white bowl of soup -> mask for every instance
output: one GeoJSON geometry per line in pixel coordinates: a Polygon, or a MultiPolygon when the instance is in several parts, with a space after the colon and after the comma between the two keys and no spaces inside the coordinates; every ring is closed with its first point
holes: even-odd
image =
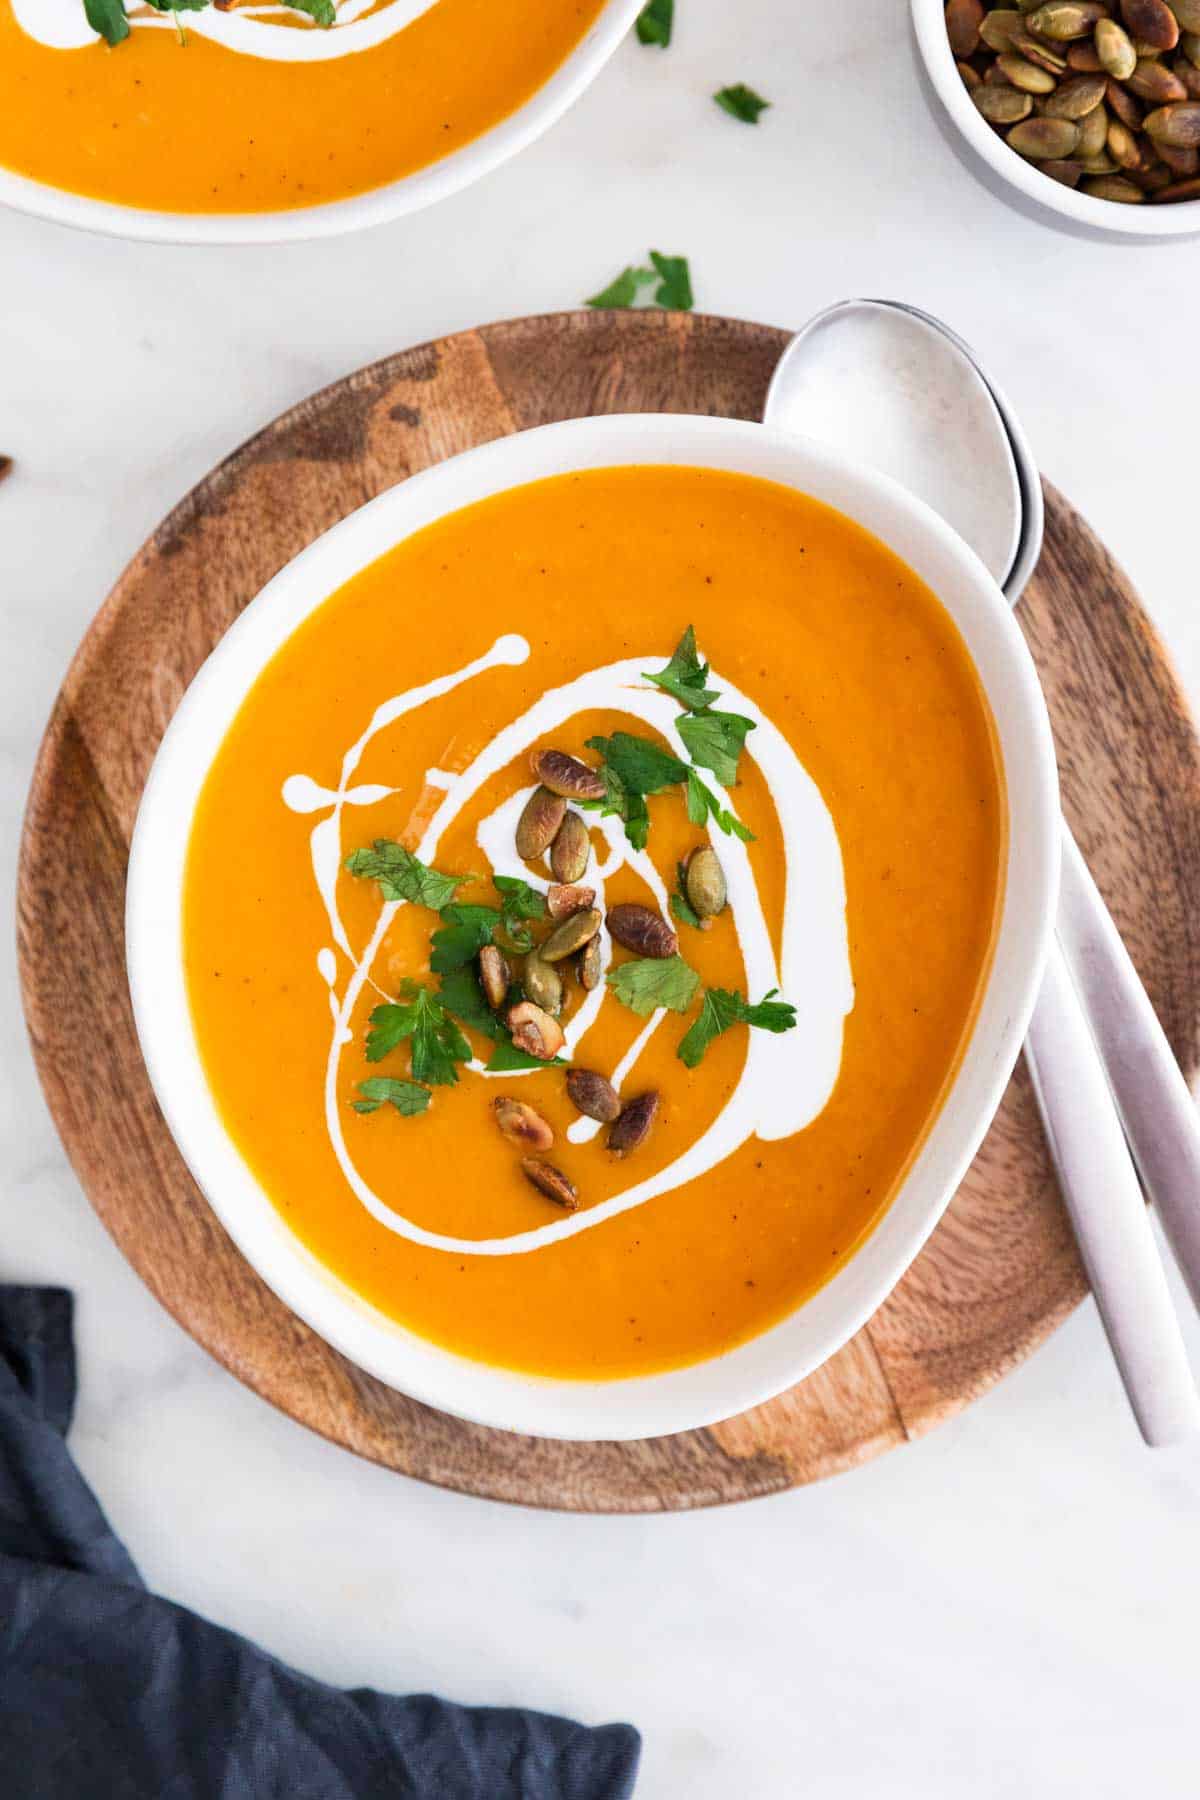
{"type": "Polygon", "coordinates": [[[62,223],[133,238],[170,242],[274,242],[323,236],[379,223],[423,207],[469,184],[533,141],[574,102],[611,56],[639,10],[639,0],[304,0],[239,0],[175,14],[131,0],[95,0],[108,17],[124,18],[127,36],[110,46],[89,23],[82,0],[0,0],[0,203],[62,223]]]}
{"type": "Polygon", "coordinates": [[[1030,656],[1001,593],[972,552],[937,516],[893,483],[808,441],[717,418],[631,415],[549,425],[460,455],[385,493],[314,542],[256,597],[200,671],[166,732],[144,794],[128,874],[128,968],[142,1050],[166,1118],[201,1189],[251,1264],[298,1315],[361,1367],[425,1403],[478,1422],[532,1434],[614,1440],[697,1428],[763,1401],[815,1370],[866,1321],[919,1252],[980,1144],[1014,1065],[1038,985],[1057,884],[1057,783],[1048,720],[1030,656]]]}

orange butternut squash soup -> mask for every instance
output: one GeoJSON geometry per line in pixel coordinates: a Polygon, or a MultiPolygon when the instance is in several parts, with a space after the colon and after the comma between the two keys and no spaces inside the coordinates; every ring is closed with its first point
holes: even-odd
{"type": "Polygon", "coordinates": [[[604,0],[282,0],[234,0],[176,14],[130,0],[61,0],[0,0],[0,165],[61,189],[130,206],[186,213],[246,213],[307,207],[365,192],[423,168],[475,139],[523,105],[556,72],[603,10],[604,0]]]}
{"type": "Polygon", "coordinates": [[[558,1377],[610,1379],[685,1365],[746,1341],[802,1304],[853,1254],[896,1193],[959,1065],[988,970],[1001,890],[1007,812],[994,728],[972,661],[942,604],[889,550],[845,517],[789,488],[732,473],[659,466],[598,470],[532,483],[452,514],[404,541],[341,588],[286,642],[255,682],[207,775],[191,830],[183,918],[189,1000],[207,1077],[229,1134],[294,1233],[359,1295],[415,1332],[476,1360],[558,1377]]]}

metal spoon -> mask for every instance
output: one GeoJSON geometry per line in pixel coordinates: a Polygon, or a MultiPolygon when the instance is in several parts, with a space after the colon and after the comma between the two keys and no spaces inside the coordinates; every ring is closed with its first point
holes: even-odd
{"type": "MultiPolygon", "coordinates": [[[[1200,1406],[1124,1133],[1128,1135],[1193,1291],[1200,1303],[1200,1132],[1188,1091],[1139,981],[1064,822],[1063,890],[1057,932],[1024,1050],[1064,1195],[1107,1335],[1142,1434],[1150,1445],[1175,1443],[1200,1428],[1200,1406]],[[1083,999],[1097,1011],[1090,1024],[1083,999]]],[[[891,473],[945,515],[975,549],[1015,604],[1037,560],[1044,532],[1040,478],[1015,415],[966,345],[932,316],[894,302],[853,299],[822,311],[797,334],[777,366],[764,408],[764,423],[833,440],[891,473]]]]}

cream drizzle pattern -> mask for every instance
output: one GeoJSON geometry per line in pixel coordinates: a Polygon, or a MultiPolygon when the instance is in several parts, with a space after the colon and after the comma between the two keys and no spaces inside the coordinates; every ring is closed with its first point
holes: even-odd
{"type": "MultiPolygon", "coordinates": [[[[323,62],[374,48],[408,27],[439,2],[434,0],[337,0],[337,22],[332,28],[319,27],[289,7],[266,0],[226,12],[213,7],[177,15],[187,32],[213,40],[234,52],[276,62],[323,62]],[[288,21],[281,30],[278,20],[288,21]]],[[[12,0],[17,24],[35,41],[47,47],[65,50],[84,48],[99,41],[86,19],[83,0],[12,0]]],[[[163,13],[128,0],[130,28],[176,30],[176,14],[163,13]]]]}
{"type": "MultiPolygon", "coordinates": [[[[380,1224],[418,1244],[455,1254],[495,1256],[531,1253],[593,1228],[708,1171],[754,1135],[770,1141],[798,1133],[824,1109],[836,1082],[841,1059],[844,1018],[855,1003],[846,926],[844,875],[835,826],[819,791],[787,741],[756,704],[713,672],[728,705],[756,720],[747,748],[767,779],[778,812],[787,863],[781,958],[777,965],[746,847],[709,826],[709,837],[719,846],[751,997],[779,988],[799,1006],[798,1028],[781,1036],[751,1031],[742,1082],[716,1119],[686,1152],[665,1168],[598,1205],[534,1229],[496,1238],[470,1239],[432,1231],[401,1215],[372,1190],[356,1169],[345,1142],[337,1096],[340,1057],[353,1039],[350,1020],[400,902],[383,903],[371,938],[359,955],[352,949],[337,907],[337,878],[343,855],[342,826],[346,806],[369,807],[396,790],[352,783],[364,752],[375,736],[406,714],[495,667],[523,663],[531,653],[525,639],[509,633],[466,667],[386,701],[345,756],[336,790],[297,774],[285,781],[282,799],[296,813],[326,812],[310,832],[311,862],[334,942],[350,967],[345,986],[338,992],[338,957],[328,945],[317,953],[318,971],[329,992],[333,1028],[325,1079],[325,1114],[330,1141],[349,1187],[380,1224]]],[[[662,658],[652,652],[596,669],[545,695],[496,737],[461,774],[428,769],[425,780],[444,794],[415,852],[424,862],[435,863],[442,835],[483,784],[528,746],[585,710],[620,709],[668,735],[679,710],[667,695],[640,684],[642,670],[662,658]]],[[[618,821],[598,821],[608,850],[587,878],[602,906],[605,883],[624,865],[634,868],[665,912],[668,896],[649,856],[628,846],[618,821]]],[[[494,873],[528,875],[513,846],[514,823],[530,790],[526,786],[481,822],[476,838],[494,873]]],[[[574,1058],[606,997],[603,984],[587,996],[568,1026],[564,1057],[574,1058]]],[[[619,1091],[665,1015],[653,1014],[612,1078],[619,1091]]],[[[584,1119],[569,1130],[572,1142],[586,1141],[596,1127],[584,1119]]],[[[733,810],[729,797],[710,781],[722,805],[733,810]]],[[[487,1075],[478,1060],[468,1070],[487,1075]]]]}

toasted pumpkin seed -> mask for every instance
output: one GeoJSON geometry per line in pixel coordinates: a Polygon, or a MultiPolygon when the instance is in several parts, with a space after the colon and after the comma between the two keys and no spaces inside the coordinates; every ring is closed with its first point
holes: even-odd
{"type": "Polygon", "coordinates": [[[1037,117],[1025,120],[1014,126],[1008,135],[1007,142],[1017,153],[1029,160],[1058,159],[1069,158],[1078,145],[1080,134],[1078,125],[1069,120],[1037,117]]]}
{"type": "Polygon", "coordinates": [[[552,1147],[554,1140],[553,1128],[533,1107],[509,1097],[501,1096],[492,1102],[493,1117],[499,1129],[508,1140],[530,1149],[545,1150],[552,1147]]]}
{"type": "Polygon", "coordinates": [[[588,800],[599,800],[604,798],[606,791],[605,782],[599,771],[561,750],[550,749],[535,752],[531,758],[532,769],[542,786],[565,799],[588,800]]]}
{"type": "Polygon", "coordinates": [[[1171,9],[1174,14],[1183,34],[1200,33],[1200,0],[1171,0],[1171,9]]]}
{"type": "Polygon", "coordinates": [[[1104,19],[1097,23],[1094,38],[1095,47],[1098,58],[1105,70],[1117,80],[1126,80],[1136,68],[1137,56],[1129,35],[1116,20],[1104,19]]]}
{"type": "Polygon", "coordinates": [[[1140,57],[1133,73],[1126,81],[1126,86],[1132,93],[1154,105],[1163,105],[1187,99],[1187,90],[1182,82],[1160,61],[1140,57]]]}
{"type": "Polygon", "coordinates": [[[1118,120],[1111,120],[1107,125],[1106,142],[1108,153],[1120,167],[1127,169],[1137,168],[1141,161],[1141,150],[1133,133],[1118,120]]]}
{"type": "Polygon", "coordinates": [[[1107,8],[1090,0],[1050,0],[1050,4],[1043,4],[1027,15],[1028,27],[1053,41],[1069,41],[1091,35],[1097,22],[1107,15],[1107,8]]]}
{"type": "Polygon", "coordinates": [[[1063,185],[1073,188],[1079,183],[1082,172],[1079,162],[1070,160],[1048,159],[1038,164],[1040,171],[1063,185]]]}
{"type": "Polygon", "coordinates": [[[1124,22],[1133,40],[1157,51],[1172,50],[1179,41],[1180,28],[1175,13],[1165,0],[1121,0],[1121,11],[1124,22]]]}
{"type": "Polygon", "coordinates": [[[664,959],[676,955],[678,948],[678,935],[657,912],[643,905],[632,903],[626,903],[609,908],[605,919],[610,935],[622,946],[643,957],[664,959]]]}
{"type": "Polygon", "coordinates": [[[1045,116],[1079,121],[1098,107],[1103,100],[1108,80],[1103,74],[1082,74],[1062,82],[1055,92],[1046,97],[1043,110],[1045,116]]]}
{"type": "Polygon", "coordinates": [[[566,1079],[567,1092],[572,1103],[581,1114],[603,1123],[610,1123],[620,1115],[621,1103],[616,1091],[608,1080],[594,1071],[572,1068],[566,1079]]]}
{"type": "Polygon", "coordinates": [[[997,53],[1010,48],[1011,39],[1013,31],[1022,31],[1024,27],[1023,15],[1018,11],[997,8],[987,13],[979,29],[979,36],[984,45],[997,53]]]}
{"type": "Polygon", "coordinates": [[[1033,105],[1031,97],[1008,85],[991,85],[986,84],[971,93],[971,98],[981,115],[991,123],[1000,126],[1017,123],[1026,118],[1032,113],[1033,105]]]}
{"type": "Polygon", "coordinates": [[[979,43],[979,29],[984,17],[984,8],[981,0],[947,0],[944,11],[947,29],[952,49],[957,58],[966,58],[975,53],[979,43]]]}
{"type": "Polygon", "coordinates": [[[695,913],[703,920],[714,918],[722,912],[727,902],[727,884],[719,859],[712,847],[706,846],[692,852],[687,861],[684,882],[687,899],[695,913]]]}
{"type": "Polygon", "coordinates": [[[583,948],[578,954],[576,965],[577,978],[585,991],[593,991],[599,986],[602,974],[602,946],[598,933],[583,948]]]}
{"type": "Polygon", "coordinates": [[[557,923],[577,912],[591,908],[595,903],[596,893],[594,888],[576,885],[555,884],[548,889],[546,897],[547,910],[551,920],[557,923]]]}
{"type": "Polygon", "coordinates": [[[1174,175],[1181,178],[1189,178],[1200,171],[1200,150],[1195,146],[1177,146],[1169,145],[1160,140],[1155,140],[1155,146],[1159,158],[1174,175]]]}
{"type": "Polygon", "coordinates": [[[1186,90],[1190,99],[1200,99],[1200,69],[1183,56],[1176,56],[1173,66],[1173,72],[1176,78],[1186,90]]]}
{"type": "Polygon", "coordinates": [[[561,979],[554,967],[535,952],[525,958],[522,974],[522,984],[529,1000],[555,1018],[561,1010],[563,995],[561,979]]]}
{"type": "Polygon", "coordinates": [[[1159,144],[1178,149],[1194,148],[1200,144],[1200,103],[1184,102],[1168,105],[1151,111],[1144,120],[1144,130],[1159,144]]]}
{"type": "Polygon", "coordinates": [[[515,835],[517,853],[524,861],[537,861],[543,857],[553,841],[561,825],[566,809],[565,799],[543,786],[539,786],[533,791],[519,818],[515,835]]]}
{"type": "Polygon", "coordinates": [[[504,1002],[511,984],[511,973],[509,965],[502,952],[494,945],[486,945],[479,951],[479,971],[481,983],[488,1005],[496,1011],[504,1002]]]}
{"type": "Polygon", "coordinates": [[[538,954],[546,963],[556,963],[580,950],[599,930],[602,920],[601,912],[593,907],[574,913],[560,923],[551,935],[540,947],[538,954]]]}
{"type": "Polygon", "coordinates": [[[1103,65],[1093,43],[1085,40],[1079,40],[1069,46],[1066,59],[1069,67],[1075,71],[1087,73],[1095,73],[1103,71],[1103,65]]]}
{"type": "Polygon", "coordinates": [[[1110,78],[1106,92],[1106,104],[1112,113],[1133,132],[1140,129],[1143,113],[1142,108],[1127,88],[1110,78]]]}
{"type": "Polygon", "coordinates": [[[1079,141],[1074,154],[1081,158],[1088,158],[1103,153],[1105,148],[1109,121],[1107,112],[1103,106],[1098,106],[1079,121],[1079,141]]]}
{"type": "Polygon", "coordinates": [[[970,63],[958,62],[956,66],[963,84],[969,91],[981,85],[982,77],[970,63]]]}
{"type": "Polygon", "coordinates": [[[577,1188],[562,1171],[539,1158],[526,1156],[521,1162],[521,1169],[526,1178],[538,1191],[570,1212],[578,1211],[579,1201],[577,1188]]]}
{"type": "Polygon", "coordinates": [[[1005,77],[1015,89],[1034,95],[1052,94],[1056,86],[1055,75],[1014,53],[1004,53],[999,56],[997,65],[1005,77]]]}
{"type": "Polygon", "coordinates": [[[607,1140],[607,1149],[619,1156],[627,1155],[644,1143],[657,1116],[659,1108],[659,1096],[657,1092],[649,1091],[636,1097],[625,1105],[615,1123],[611,1126],[607,1140]]]}
{"type": "Polygon", "coordinates": [[[1189,27],[1181,36],[1179,48],[1184,57],[1196,67],[1200,67],[1200,30],[1194,30],[1189,27]]]}
{"type": "Polygon", "coordinates": [[[1138,204],[1143,202],[1145,197],[1141,189],[1124,177],[1113,174],[1086,178],[1082,182],[1082,191],[1093,197],[1113,202],[1128,204],[1138,204]]]}
{"type": "Polygon", "coordinates": [[[587,828],[580,814],[567,809],[550,848],[550,863],[557,882],[568,885],[578,883],[586,872],[591,854],[591,844],[587,828]]]}
{"type": "Polygon", "coordinates": [[[521,1001],[509,1010],[506,1020],[515,1046],[538,1060],[550,1061],[559,1053],[565,1040],[565,1035],[560,1025],[549,1013],[531,1001],[521,1001]]]}
{"type": "Polygon", "coordinates": [[[1068,56],[1052,46],[1023,31],[1013,33],[1010,50],[1052,74],[1057,76],[1065,73],[1068,67],[1068,56]]]}
{"type": "Polygon", "coordinates": [[[1200,199],[1200,177],[1170,184],[1151,194],[1150,198],[1152,203],[1184,201],[1200,199]]]}

